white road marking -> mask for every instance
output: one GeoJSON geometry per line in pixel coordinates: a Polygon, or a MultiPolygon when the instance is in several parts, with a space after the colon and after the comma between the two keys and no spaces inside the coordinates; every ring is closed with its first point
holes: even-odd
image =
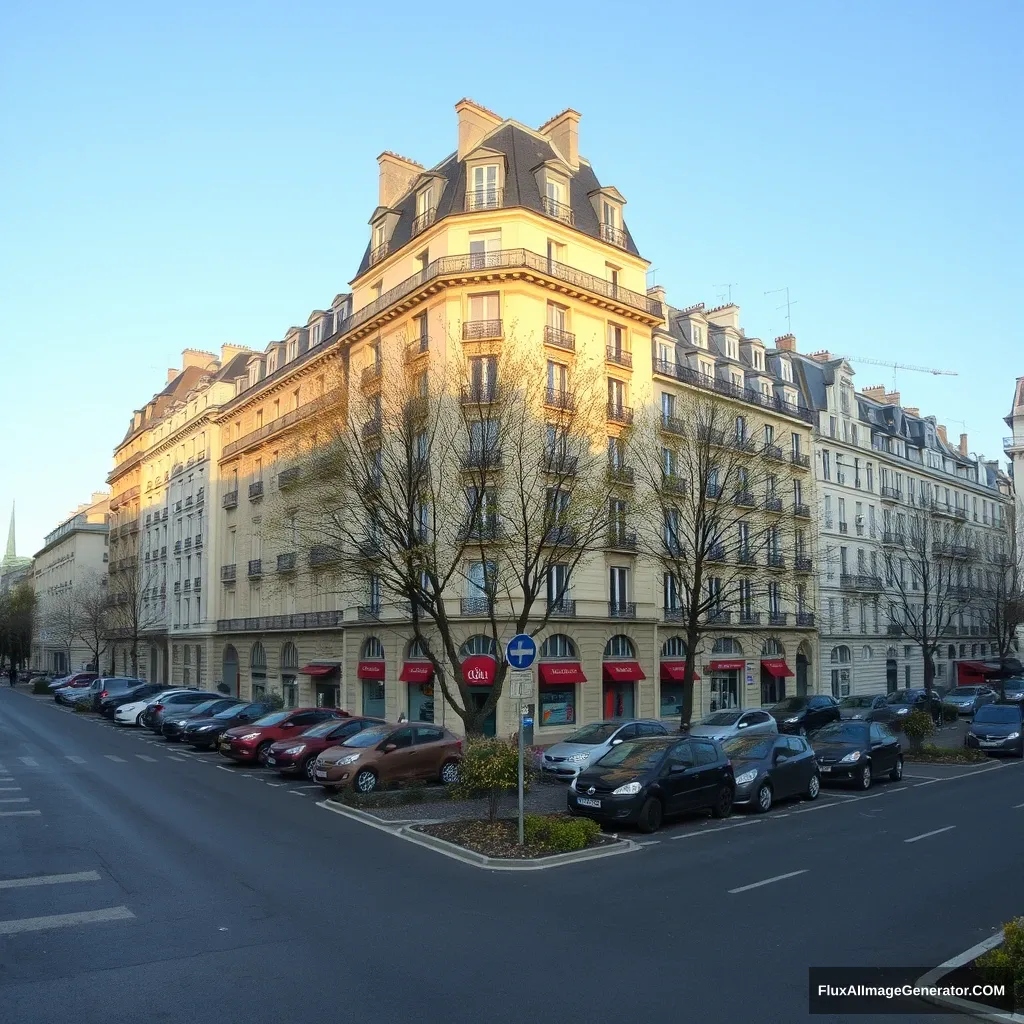
{"type": "Polygon", "coordinates": [[[21,791],[21,786],[11,786],[9,787],[0,787],[0,792],[16,792],[21,791]]]}
{"type": "Polygon", "coordinates": [[[933,779],[928,781],[916,783],[914,784],[913,788],[919,788],[931,785],[945,780],[937,779],[933,779]]]}
{"type": "Polygon", "coordinates": [[[1024,803],[1020,803],[1022,804],[1014,805],[1014,809],[1019,809],[1024,808],[1024,803]]]}
{"type": "Polygon", "coordinates": [[[904,840],[905,843],[912,843],[940,834],[944,833],[956,828],[955,824],[924,833],[904,840]]]}
{"type": "Polygon", "coordinates": [[[38,762],[34,758],[28,757],[19,757],[19,760],[24,764],[29,767],[38,767],[38,762]]]}
{"type": "Polygon", "coordinates": [[[751,819],[751,820],[723,826],[708,828],[693,832],[680,835],[670,836],[672,840],[688,839],[697,836],[718,832],[740,828],[760,823],[766,819],[751,819]]]}
{"type": "Polygon", "coordinates": [[[20,798],[0,798],[0,804],[23,803],[28,802],[29,798],[22,797],[20,798]]]}
{"type": "Polygon", "coordinates": [[[105,757],[113,762],[120,763],[126,763],[125,759],[120,757],[116,755],[104,755],[105,757]]]}
{"type": "Polygon", "coordinates": [[[808,873],[809,869],[803,869],[776,876],[743,886],[728,890],[728,894],[737,894],[780,881],[808,873]]]}
{"type": "Polygon", "coordinates": [[[85,759],[83,757],[75,755],[65,755],[65,759],[66,759],[73,763],[77,764],[81,764],[85,763],[85,759]]]}
{"type": "Polygon", "coordinates": [[[5,782],[11,782],[13,781],[13,777],[3,777],[1,778],[0,779],[0,783],[5,782]]]}
{"type": "Polygon", "coordinates": [[[134,755],[139,759],[147,762],[156,763],[156,759],[147,755],[141,754],[134,755]]]}
{"type": "Polygon", "coordinates": [[[26,932],[68,927],[75,925],[134,919],[135,915],[124,906],[119,906],[100,910],[3,921],[0,921],[0,935],[10,935],[26,932]]]}
{"type": "Polygon", "coordinates": [[[281,782],[267,782],[266,785],[273,787],[282,787],[288,784],[281,782]]]}
{"type": "Polygon", "coordinates": [[[167,759],[173,760],[179,762],[184,762],[186,759],[182,757],[174,755],[167,755],[167,759]]]}
{"type": "Polygon", "coordinates": [[[651,840],[647,841],[637,842],[637,846],[645,847],[659,844],[661,840],[651,840]]]}
{"type": "Polygon", "coordinates": [[[38,816],[42,813],[38,810],[20,810],[18,811],[0,811],[0,817],[19,816],[38,816]]]}
{"type": "Polygon", "coordinates": [[[303,797],[306,795],[304,792],[297,790],[289,790],[289,794],[296,795],[303,797]]]}
{"type": "Polygon", "coordinates": [[[233,769],[227,766],[223,765],[216,765],[220,770],[224,770],[230,772],[234,774],[233,769]]]}
{"type": "Polygon", "coordinates": [[[97,871],[85,871],[83,872],[47,875],[8,879],[0,879],[0,889],[19,888],[23,887],[94,881],[99,881],[100,877],[97,871]]]}

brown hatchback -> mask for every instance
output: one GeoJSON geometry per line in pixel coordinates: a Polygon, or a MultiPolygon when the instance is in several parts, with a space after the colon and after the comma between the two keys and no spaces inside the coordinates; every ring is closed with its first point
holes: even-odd
{"type": "Polygon", "coordinates": [[[390,725],[380,724],[363,730],[347,739],[343,744],[326,749],[318,756],[314,766],[313,780],[328,789],[336,789],[351,785],[359,792],[370,792],[381,785],[397,782],[439,780],[447,785],[458,782],[463,741],[443,727],[427,724],[390,725]]]}

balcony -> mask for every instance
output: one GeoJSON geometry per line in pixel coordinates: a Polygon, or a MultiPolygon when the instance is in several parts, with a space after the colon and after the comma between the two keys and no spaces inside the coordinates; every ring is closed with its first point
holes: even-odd
{"type": "Polygon", "coordinates": [[[360,540],[357,545],[358,554],[363,558],[372,559],[380,556],[382,548],[379,539],[371,537],[365,537],[360,540]]]}
{"type": "Polygon", "coordinates": [[[563,390],[547,388],[545,392],[545,405],[552,408],[568,411],[572,411],[575,407],[575,396],[570,392],[563,390]]]}
{"type": "Polygon", "coordinates": [[[676,436],[685,436],[685,428],[684,421],[677,417],[668,415],[663,413],[660,422],[660,429],[666,433],[676,436]]]}
{"type": "Polygon", "coordinates": [[[789,613],[780,611],[769,611],[768,616],[768,624],[772,626],[783,627],[788,625],[788,621],[789,613]]]}
{"type": "Polygon", "coordinates": [[[801,611],[796,612],[796,623],[797,627],[809,628],[815,626],[815,616],[813,612],[801,611]]]}
{"type": "Polygon", "coordinates": [[[621,367],[632,368],[632,353],[617,346],[606,346],[606,357],[608,362],[621,367]]]}
{"type": "Polygon", "coordinates": [[[838,530],[840,534],[848,534],[848,523],[844,521],[840,521],[838,524],[838,530]]]}
{"type": "Polygon", "coordinates": [[[179,541],[174,542],[173,551],[175,555],[180,555],[182,551],[182,543],[179,539],[179,541]]]}
{"type": "Polygon", "coordinates": [[[340,559],[340,553],[337,548],[330,545],[325,545],[321,544],[312,546],[309,555],[309,563],[311,567],[320,567],[337,563],[340,559]]]}
{"type": "Polygon", "coordinates": [[[203,537],[201,534],[197,534],[194,539],[194,547],[197,551],[203,547],[203,537]]]}
{"type": "Polygon", "coordinates": [[[428,353],[430,348],[430,337],[427,335],[420,335],[407,344],[405,351],[405,362],[410,363],[415,361],[420,357],[428,353]]]}
{"type": "Polygon", "coordinates": [[[792,452],[790,458],[791,463],[794,467],[806,470],[810,468],[810,455],[792,452]]]}
{"type": "Polygon", "coordinates": [[[768,512],[779,513],[783,512],[783,503],[781,498],[775,497],[770,497],[765,499],[764,504],[764,510],[768,512]]]}
{"type": "Polygon", "coordinates": [[[880,488],[880,496],[883,501],[898,502],[902,500],[902,491],[890,485],[882,485],[880,488]]]}
{"type": "Polygon", "coordinates": [[[193,591],[197,593],[201,591],[202,585],[202,581],[201,577],[195,577],[193,581],[193,591]]]}
{"type": "Polygon", "coordinates": [[[565,524],[560,524],[549,527],[545,532],[544,539],[545,544],[553,546],[572,547],[576,542],[576,537],[575,532],[572,526],[565,524]]]}
{"type": "Polygon", "coordinates": [[[633,486],[635,482],[635,472],[634,467],[609,465],[606,471],[608,482],[613,485],[633,486]]]}
{"type": "Polygon", "coordinates": [[[222,565],[220,569],[220,578],[222,582],[234,582],[236,579],[237,568],[236,564],[230,564],[228,565],[222,565]]]}
{"type": "Polygon", "coordinates": [[[222,498],[222,507],[225,509],[229,509],[236,508],[238,504],[238,492],[237,489],[224,494],[222,498]]]}
{"type": "Polygon", "coordinates": [[[867,592],[878,591],[882,589],[882,581],[879,576],[868,574],[840,574],[840,589],[845,590],[867,592]]]}
{"type": "Polygon", "coordinates": [[[748,491],[739,491],[733,495],[733,504],[742,507],[754,507],[755,503],[755,499],[753,493],[748,491]]]}
{"type": "Polygon", "coordinates": [[[902,532],[889,530],[884,530],[882,534],[882,544],[885,546],[895,546],[904,545],[906,538],[902,532]]]}
{"type": "Polygon", "coordinates": [[[382,421],[380,417],[374,417],[363,424],[360,431],[363,438],[369,438],[378,436],[382,428],[382,421]]]}
{"type": "Polygon", "coordinates": [[[464,525],[459,532],[460,539],[464,541],[486,542],[498,540],[501,536],[500,524],[495,521],[472,522],[464,525]]]}
{"type": "Polygon", "coordinates": [[[161,560],[165,560],[167,557],[167,546],[161,546],[160,550],[160,554],[159,556],[161,560]]]}
{"type": "Polygon", "coordinates": [[[675,496],[684,496],[688,493],[689,481],[677,475],[666,474],[662,476],[661,485],[661,489],[663,494],[675,496]]]}
{"type": "Polygon", "coordinates": [[[782,449],[780,446],[772,444],[765,444],[762,449],[762,453],[767,458],[776,461],[784,461],[784,457],[782,449]]]}
{"type": "Polygon", "coordinates": [[[436,208],[430,208],[418,214],[414,219],[411,226],[411,235],[416,236],[430,226],[435,222],[437,212],[436,208]]]}
{"type": "Polygon", "coordinates": [[[721,498],[724,492],[723,485],[712,482],[708,482],[705,489],[705,494],[708,499],[712,500],[716,500],[721,498]]]}
{"type": "Polygon", "coordinates": [[[619,248],[626,249],[626,233],[624,229],[611,224],[601,223],[600,228],[600,236],[602,240],[619,248]]]}
{"type": "Polygon", "coordinates": [[[785,556],[780,553],[775,553],[769,552],[767,559],[767,564],[770,568],[779,569],[784,569],[786,565],[786,561],[785,556]]]}
{"type": "Polygon", "coordinates": [[[297,564],[297,556],[295,551],[277,554],[276,565],[277,572],[281,573],[292,572],[296,570],[297,564]]]}
{"type": "Polygon", "coordinates": [[[811,514],[810,506],[802,503],[795,503],[793,507],[793,515],[800,518],[810,518],[811,514]]]}
{"type": "Polygon", "coordinates": [[[274,630],[293,630],[333,628],[342,626],[343,615],[342,611],[323,611],[294,614],[217,620],[217,632],[260,632],[274,630]]]}
{"type": "Polygon", "coordinates": [[[728,625],[732,623],[732,612],[727,610],[708,610],[706,617],[707,625],[728,625]]]}
{"type": "Polygon", "coordinates": [[[756,552],[753,551],[748,548],[742,548],[737,554],[737,560],[739,564],[751,566],[756,565],[758,561],[756,552]]]}
{"type": "Polygon", "coordinates": [[[182,510],[183,504],[180,500],[174,503],[174,512],[179,514],[182,510]]]}
{"type": "Polygon", "coordinates": [[[758,612],[753,612],[740,610],[738,617],[738,621],[739,625],[750,626],[760,625],[762,615],[758,612]]]}
{"type": "Polygon", "coordinates": [[[134,534],[138,533],[139,529],[139,525],[138,518],[134,518],[128,522],[128,531],[130,534],[134,534]]]}
{"type": "Polygon", "coordinates": [[[283,470],[278,473],[278,489],[283,491],[287,490],[296,484],[300,476],[300,467],[293,467],[288,469],[283,470]]]}
{"type": "Polygon", "coordinates": [[[616,619],[636,619],[636,602],[609,601],[608,612],[609,618],[616,619]]]}
{"type": "Polygon", "coordinates": [[[675,607],[667,607],[663,609],[663,619],[667,622],[684,622],[686,615],[685,608],[677,606],[675,607]]]}
{"type": "Polygon", "coordinates": [[[173,594],[180,594],[181,590],[181,584],[178,580],[173,583],[173,594]]]}
{"type": "Polygon", "coordinates": [[[810,557],[799,555],[794,559],[794,565],[795,571],[804,573],[813,571],[813,561],[810,557]]]}
{"type": "Polygon", "coordinates": [[[630,407],[616,403],[607,403],[607,418],[609,421],[632,426],[634,415],[632,407],[630,407]]]}
{"type": "Polygon", "coordinates": [[[383,259],[388,255],[389,249],[389,242],[385,242],[380,245],[370,250],[369,257],[369,263],[371,266],[383,259]]]}
{"type": "Polygon", "coordinates": [[[614,524],[609,528],[605,545],[608,549],[635,551],[637,547],[637,535],[635,531],[629,530],[620,525],[614,524]]]}
{"type": "Polygon", "coordinates": [[[499,209],[504,206],[504,197],[502,189],[494,188],[484,188],[482,189],[471,189],[467,191],[464,204],[464,212],[472,212],[499,209]]]}
{"type": "Polygon", "coordinates": [[[362,606],[358,606],[357,611],[357,619],[360,621],[373,621],[381,619],[382,605],[378,602],[362,606]]]}
{"type": "Polygon", "coordinates": [[[264,484],[262,480],[258,480],[249,484],[248,491],[248,496],[250,501],[255,501],[261,499],[264,493],[264,484]]]}
{"type": "Polygon", "coordinates": [[[183,590],[186,594],[191,592],[191,579],[185,579],[183,583],[183,590]]]}
{"type": "Polygon", "coordinates": [[[575,351],[575,334],[546,324],[544,331],[544,344],[567,351],[575,351]]]}
{"type": "Polygon", "coordinates": [[[578,471],[578,457],[560,453],[549,453],[544,456],[543,467],[545,472],[553,475],[566,476],[575,476],[578,471]]]}
{"type": "Polygon", "coordinates": [[[361,386],[364,388],[379,382],[383,373],[383,365],[381,361],[376,361],[362,369],[360,377],[361,386]]]}
{"type": "Polygon", "coordinates": [[[548,216],[570,226],[574,226],[574,214],[572,209],[567,205],[559,202],[544,194],[541,198],[542,210],[548,216]]]}
{"type": "Polygon", "coordinates": [[[903,632],[902,626],[898,623],[889,623],[886,627],[886,635],[891,636],[901,636],[903,632]]]}
{"type": "Polygon", "coordinates": [[[721,543],[716,543],[709,546],[706,553],[706,560],[714,562],[721,562],[725,560],[726,556],[726,552],[725,545],[721,543]]]}
{"type": "Polygon", "coordinates": [[[499,470],[503,467],[503,452],[496,450],[471,450],[463,456],[462,469],[466,471],[499,470]]]}
{"type": "Polygon", "coordinates": [[[547,609],[549,617],[554,618],[576,618],[576,602],[574,599],[562,598],[557,600],[549,600],[547,604],[547,609]]]}
{"type": "Polygon", "coordinates": [[[188,495],[184,500],[184,505],[186,509],[193,507],[193,495],[188,495]]]}
{"type": "Polygon", "coordinates": [[[498,400],[501,395],[500,387],[496,384],[475,384],[468,387],[463,387],[461,391],[461,404],[466,405],[488,405],[498,400]]]}
{"type": "Polygon", "coordinates": [[[978,549],[968,545],[947,543],[943,542],[934,542],[932,545],[932,552],[933,556],[942,557],[947,557],[957,559],[968,559],[976,557],[979,553],[978,549]]]}
{"type": "Polygon", "coordinates": [[[460,605],[461,614],[465,616],[475,616],[490,615],[493,610],[493,598],[487,594],[474,594],[476,595],[461,598],[460,605]]]}
{"type": "Polygon", "coordinates": [[[247,573],[249,578],[258,578],[263,575],[262,564],[262,559],[252,559],[248,561],[248,571],[247,573]]]}
{"type": "MultiPolygon", "coordinates": [[[[343,394],[341,389],[335,389],[286,413],[225,445],[222,452],[224,458],[250,447],[341,400],[343,394]]],[[[314,355],[322,347],[316,346],[308,351],[314,355]]],[[[290,369],[295,365],[293,361],[286,364],[290,369]]]]}
{"type": "Polygon", "coordinates": [[[967,509],[936,500],[933,500],[931,508],[934,513],[951,517],[960,521],[967,521],[968,517],[967,509]]]}
{"type": "Polygon", "coordinates": [[[503,321],[498,319],[482,320],[467,321],[463,323],[463,340],[468,341],[499,339],[503,337],[503,321]]]}
{"type": "Polygon", "coordinates": [[[1024,449],[1024,437],[1004,436],[1002,440],[1003,449],[1007,452],[1024,449]]]}
{"type": "Polygon", "coordinates": [[[190,552],[192,548],[192,541],[191,537],[186,537],[182,543],[182,547],[185,552],[190,552]]]}

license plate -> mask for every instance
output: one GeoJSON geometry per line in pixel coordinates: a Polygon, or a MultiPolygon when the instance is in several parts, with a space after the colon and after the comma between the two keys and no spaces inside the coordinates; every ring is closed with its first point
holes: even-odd
{"type": "Polygon", "coordinates": [[[820,765],[819,770],[824,773],[828,773],[832,771],[832,767],[827,765],[820,765]]]}
{"type": "Polygon", "coordinates": [[[327,770],[315,769],[315,775],[317,778],[326,779],[327,777],[327,770]]]}
{"type": "Polygon", "coordinates": [[[601,801],[600,799],[585,797],[577,797],[577,805],[594,808],[601,808],[601,801]]]}
{"type": "Polygon", "coordinates": [[[1000,746],[1002,741],[979,740],[979,746],[984,747],[993,747],[1000,746]]]}

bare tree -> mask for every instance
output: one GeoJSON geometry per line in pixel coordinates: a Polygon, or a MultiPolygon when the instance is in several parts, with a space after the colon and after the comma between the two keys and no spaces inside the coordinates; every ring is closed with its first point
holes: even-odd
{"type": "MultiPolygon", "coordinates": [[[[405,366],[406,342],[396,341],[397,351],[377,352],[348,391],[365,397],[324,409],[316,429],[319,445],[301,462],[301,481],[283,503],[282,516],[293,539],[297,533],[310,543],[312,568],[327,568],[364,589],[359,614],[365,619],[400,617],[433,667],[437,685],[470,734],[479,733],[501,696],[507,666],[497,654],[502,640],[520,631],[536,635],[554,618],[574,614],[570,582],[588,551],[604,540],[608,527],[604,441],[606,403],[598,371],[580,363],[549,378],[538,346],[522,346],[507,336],[498,355],[486,353],[433,361],[429,374],[405,366]],[[484,636],[496,660],[494,682],[482,704],[476,703],[461,669],[466,632],[484,636]]],[[[462,339],[449,345],[449,352],[460,352],[462,339]]],[[[423,342],[412,341],[414,358],[423,342]]]]}
{"type": "Polygon", "coordinates": [[[11,667],[25,666],[30,656],[31,643],[37,606],[36,596],[30,585],[23,581],[9,591],[0,594],[0,665],[6,659],[11,667]]]}
{"type": "Polygon", "coordinates": [[[90,652],[92,665],[98,673],[100,670],[100,660],[110,640],[110,627],[111,609],[107,584],[104,578],[96,574],[91,574],[83,579],[75,588],[75,597],[78,608],[76,635],[90,652]]]}
{"type": "Polygon", "coordinates": [[[997,539],[995,545],[984,552],[987,564],[975,570],[978,580],[976,605],[980,610],[983,625],[989,635],[994,637],[999,663],[999,685],[1001,698],[1005,699],[1005,680],[1009,673],[1006,662],[1017,652],[1018,632],[1024,624],[1024,578],[1017,539],[1016,510],[1011,504],[1005,510],[1003,536],[997,539]]]}
{"type": "Polygon", "coordinates": [[[125,648],[129,654],[132,675],[138,677],[140,644],[146,631],[162,622],[166,596],[165,585],[157,586],[157,572],[141,561],[137,553],[121,560],[117,568],[111,568],[107,584],[107,636],[112,659],[118,646],[125,648]]]}
{"type": "Polygon", "coordinates": [[[66,669],[70,672],[74,671],[74,667],[71,663],[72,649],[80,629],[80,614],[76,587],[71,584],[46,595],[42,603],[40,618],[40,634],[45,644],[58,647],[64,652],[66,669]]]}

